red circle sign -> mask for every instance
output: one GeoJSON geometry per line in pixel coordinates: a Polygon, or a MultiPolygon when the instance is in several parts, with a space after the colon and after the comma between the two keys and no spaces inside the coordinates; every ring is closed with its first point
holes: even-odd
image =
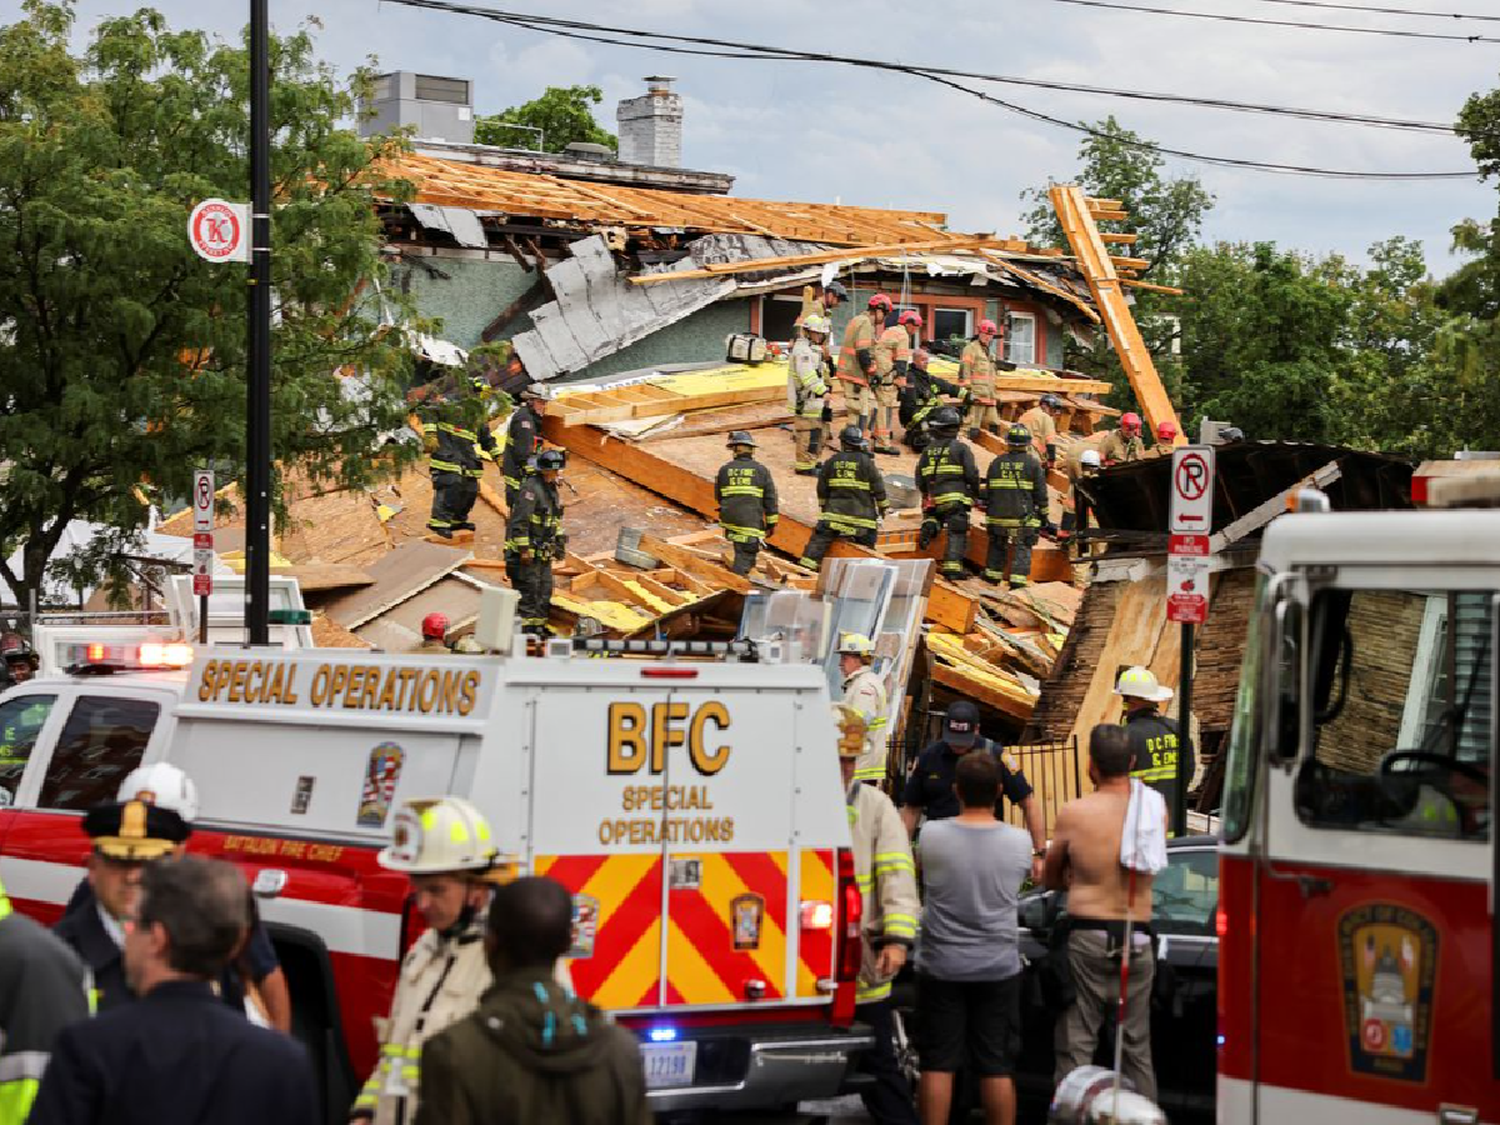
{"type": "Polygon", "coordinates": [[[1208,488],[1210,477],[1207,461],[1201,454],[1189,453],[1179,459],[1174,480],[1174,484],[1179,495],[1186,500],[1191,501],[1202,497],[1208,488]]]}
{"type": "Polygon", "coordinates": [[[1374,1019],[1366,1019],[1363,1024],[1362,1031],[1362,1038],[1366,1049],[1370,1051],[1379,1051],[1384,1048],[1386,1039],[1385,1026],[1382,1021],[1374,1019]]]}
{"type": "Polygon", "coordinates": [[[233,258],[240,250],[245,234],[238,211],[224,200],[211,199],[199,203],[192,211],[189,223],[190,241],[195,252],[208,261],[224,261],[233,258]]]}

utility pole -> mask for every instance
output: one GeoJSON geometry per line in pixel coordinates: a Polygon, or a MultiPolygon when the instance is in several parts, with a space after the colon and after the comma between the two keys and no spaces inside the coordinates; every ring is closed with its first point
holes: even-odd
{"type": "Polygon", "coordinates": [[[271,438],[271,350],[270,329],[271,265],[270,133],[269,122],[270,80],[268,0],[250,0],[250,86],[251,265],[248,275],[246,485],[246,579],[245,626],[249,645],[268,645],[270,544],[271,438]]]}

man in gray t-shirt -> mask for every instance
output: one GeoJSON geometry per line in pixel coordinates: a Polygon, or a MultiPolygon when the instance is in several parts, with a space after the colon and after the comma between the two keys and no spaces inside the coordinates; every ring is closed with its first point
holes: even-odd
{"type": "Polygon", "coordinates": [[[956,768],[954,787],[962,808],[956,818],[929,823],[922,832],[923,926],[917,954],[918,997],[916,1027],[921,1068],[920,1105],[923,1122],[947,1122],[955,1072],[967,1061],[978,1077],[987,1123],[1010,1123],[1015,1121],[1015,1095],[1012,1075],[1020,1046],[1020,972],[1017,913],[1019,889],[1031,872],[1032,842],[1028,834],[993,818],[1000,777],[990,755],[965,755],[956,768]]]}

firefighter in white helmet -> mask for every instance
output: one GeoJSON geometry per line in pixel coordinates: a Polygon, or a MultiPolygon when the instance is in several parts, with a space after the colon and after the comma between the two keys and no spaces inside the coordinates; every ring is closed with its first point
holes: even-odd
{"type": "Polygon", "coordinates": [[[878,786],[886,777],[886,742],[888,735],[888,699],[883,681],[872,668],[874,646],[869,637],[855,633],[846,633],[841,636],[838,649],[843,680],[842,702],[860,715],[865,725],[865,748],[859,759],[854,776],[857,781],[878,786]]]}
{"type": "Polygon", "coordinates": [[[393,820],[393,842],[377,855],[381,867],[408,875],[417,909],[429,927],[405,954],[389,1017],[381,1030],[380,1059],[351,1109],[350,1120],[371,1120],[377,1125],[409,1125],[416,1117],[422,1044],[429,1038],[471,1013],[492,981],[482,940],[492,881],[500,874],[500,857],[487,820],[468,800],[450,797],[406,801],[393,820]]]}
{"type": "Polygon", "coordinates": [[[868,733],[863,714],[847,703],[835,705],[835,718],[840,730],[839,755],[850,827],[855,877],[862,896],[861,968],[856,987],[856,1018],[873,1029],[876,1047],[861,1058],[860,1068],[875,1080],[862,1094],[866,1108],[878,1125],[916,1125],[909,1084],[898,1063],[895,1047],[895,1026],[891,1001],[892,981],[905,963],[916,938],[919,904],[912,851],[906,830],[893,803],[880,789],[856,780],[868,733]]]}

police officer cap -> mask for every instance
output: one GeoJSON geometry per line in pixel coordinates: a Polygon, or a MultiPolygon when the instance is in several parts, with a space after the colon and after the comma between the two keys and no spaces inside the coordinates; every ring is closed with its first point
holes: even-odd
{"type": "Polygon", "coordinates": [[[563,450],[549,449],[543,451],[536,455],[535,462],[538,471],[559,471],[564,468],[566,458],[563,450]]]}
{"type": "Polygon", "coordinates": [[[156,859],[173,851],[191,835],[191,828],[177,812],[139,799],[97,806],[87,811],[83,820],[83,830],[92,839],[95,850],[111,858],[135,861],[156,859]]]}
{"type": "Polygon", "coordinates": [[[942,407],[934,412],[931,422],[932,430],[957,430],[961,421],[957,410],[951,407],[942,407]]]}
{"type": "Polygon", "coordinates": [[[728,447],[733,448],[737,446],[744,446],[752,448],[758,447],[757,443],[753,437],[748,431],[741,430],[737,430],[730,433],[726,443],[728,447]]]}
{"type": "Polygon", "coordinates": [[[950,706],[947,713],[945,739],[950,745],[962,747],[972,745],[979,736],[979,711],[975,704],[967,700],[958,700],[950,706]]]}
{"type": "Polygon", "coordinates": [[[846,449],[857,450],[863,450],[869,445],[859,427],[854,425],[848,425],[841,431],[839,440],[842,447],[846,449]]]}

